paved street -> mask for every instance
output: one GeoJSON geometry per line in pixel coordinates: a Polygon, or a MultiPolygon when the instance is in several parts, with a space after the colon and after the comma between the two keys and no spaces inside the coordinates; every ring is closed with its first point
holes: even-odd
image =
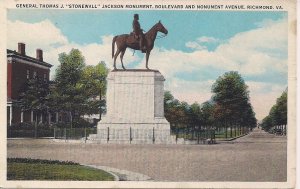
{"type": "Polygon", "coordinates": [[[246,136],[230,142],[226,142],[214,145],[161,145],[97,144],[56,143],[47,139],[40,139],[36,140],[30,139],[18,139],[8,140],[8,157],[28,157],[32,158],[66,160],[92,165],[105,166],[140,173],[148,176],[157,181],[277,181],[281,182],[286,181],[287,171],[287,146],[286,137],[272,135],[258,129],[255,129],[252,133],[246,136]]]}

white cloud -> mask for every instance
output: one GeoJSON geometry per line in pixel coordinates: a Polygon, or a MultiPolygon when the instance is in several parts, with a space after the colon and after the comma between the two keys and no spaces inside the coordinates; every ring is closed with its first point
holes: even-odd
{"type": "Polygon", "coordinates": [[[27,44],[26,53],[30,55],[34,55],[36,48],[41,48],[46,51],[49,50],[55,46],[62,46],[68,44],[68,40],[56,26],[49,20],[45,20],[38,23],[26,23],[19,21],[13,21],[15,22],[9,21],[7,23],[7,27],[8,47],[10,49],[15,49],[18,42],[23,42],[27,44]]]}
{"type": "Polygon", "coordinates": [[[186,46],[186,47],[193,49],[200,50],[208,49],[207,48],[207,47],[196,42],[192,42],[190,41],[185,44],[186,46]]]}
{"type": "Polygon", "coordinates": [[[207,50],[207,46],[205,46],[209,43],[215,43],[219,42],[219,39],[217,39],[213,37],[212,37],[203,36],[198,38],[194,41],[190,41],[186,42],[185,46],[192,49],[197,50],[207,50]]]}
{"type": "Polygon", "coordinates": [[[197,41],[201,43],[215,43],[219,41],[219,39],[213,37],[203,36],[197,39],[197,41]]]}
{"type": "MultiPolygon", "coordinates": [[[[52,69],[51,74],[53,76],[56,68],[59,64],[58,59],[58,54],[64,52],[69,53],[72,48],[79,49],[85,57],[86,63],[88,65],[95,65],[101,61],[105,61],[108,67],[112,69],[112,57],[111,53],[112,45],[111,43],[113,36],[110,35],[106,36],[98,36],[101,37],[101,43],[92,43],[83,45],[75,43],[69,42],[67,38],[50,20],[45,20],[40,22],[31,24],[19,21],[8,21],[8,43],[7,45],[9,49],[13,50],[17,49],[17,42],[24,42],[26,45],[26,54],[30,56],[35,57],[35,52],[37,48],[41,48],[44,52],[44,61],[48,62],[54,65],[52,69]]],[[[124,57],[124,62],[125,66],[132,62],[140,59],[138,55],[132,56],[128,50],[124,57]]],[[[118,58],[117,62],[117,66],[120,66],[120,61],[118,58]]]]}
{"type": "MultiPolygon", "coordinates": [[[[172,80],[173,84],[167,86],[168,90],[172,91],[179,100],[183,100],[189,102],[197,101],[201,103],[209,99],[210,97],[211,82],[203,80],[198,82],[192,81],[185,81],[184,78],[178,78],[175,74],[182,73],[192,73],[190,77],[203,74],[203,70],[211,69],[215,68],[220,70],[229,71],[237,71],[244,76],[261,76],[270,73],[287,73],[287,19],[282,19],[275,22],[269,22],[262,27],[238,34],[234,36],[225,43],[220,44],[214,51],[209,51],[196,43],[189,42],[185,45],[195,50],[192,52],[185,52],[177,50],[153,49],[149,62],[150,67],[154,69],[159,69],[165,76],[168,80],[172,80]],[[177,77],[178,81],[173,79],[177,77]],[[207,82],[208,85],[203,85],[207,82]],[[203,84],[200,86],[199,83],[203,84]]],[[[249,85],[251,100],[258,119],[261,119],[268,114],[269,110],[286,86],[273,83],[266,83],[262,80],[261,82],[249,85]],[[265,91],[266,87],[270,91],[265,91]]],[[[210,40],[202,37],[202,41],[208,41],[210,40]]],[[[246,81],[247,85],[250,82],[246,81]]]]}
{"type": "Polygon", "coordinates": [[[213,80],[203,81],[187,81],[182,79],[176,78],[171,78],[166,81],[165,85],[165,89],[171,91],[175,98],[185,101],[191,104],[197,101],[198,102],[204,102],[208,100],[209,100],[212,95],[211,90],[210,91],[211,86],[214,82],[213,80]]]}
{"type": "Polygon", "coordinates": [[[256,117],[258,120],[262,120],[265,116],[267,116],[269,112],[271,107],[276,103],[276,99],[281,95],[286,88],[287,87],[286,85],[282,85],[270,83],[260,82],[255,82],[251,81],[246,83],[248,85],[250,92],[250,100],[252,105],[255,112],[257,112],[256,117]]]}

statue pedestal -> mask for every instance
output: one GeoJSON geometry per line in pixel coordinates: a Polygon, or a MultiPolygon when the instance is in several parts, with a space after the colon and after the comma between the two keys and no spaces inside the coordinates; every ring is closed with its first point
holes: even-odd
{"type": "Polygon", "coordinates": [[[97,135],[90,135],[89,139],[106,142],[121,143],[172,143],[174,137],[171,137],[169,122],[164,118],[164,78],[159,71],[151,70],[118,70],[110,72],[107,78],[107,112],[97,126],[97,135]]]}

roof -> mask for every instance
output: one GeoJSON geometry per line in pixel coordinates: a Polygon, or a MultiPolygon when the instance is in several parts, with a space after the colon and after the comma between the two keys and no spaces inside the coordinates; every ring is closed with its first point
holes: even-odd
{"type": "Polygon", "coordinates": [[[42,65],[50,68],[54,65],[52,65],[46,62],[38,60],[38,59],[25,55],[21,55],[21,54],[15,51],[13,51],[9,49],[7,49],[7,57],[18,58],[28,61],[35,63],[39,65],[42,65]]]}

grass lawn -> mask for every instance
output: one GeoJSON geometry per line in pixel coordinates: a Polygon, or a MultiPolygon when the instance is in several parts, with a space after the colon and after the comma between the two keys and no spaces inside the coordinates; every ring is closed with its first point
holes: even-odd
{"type": "Polygon", "coordinates": [[[110,174],[106,172],[101,170],[88,167],[73,163],[67,162],[66,163],[62,162],[42,160],[35,160],[29,159],[31,161],[23,161],[28,159],[19,159],[18,157],[17,161],[8,159],[7,174],[7,180],[51,180],[62,181],[66,180],[83,181],[113,181],[114,177],[110,174]]]}
{"type": "MultiPolygon", "coordinates": [[[[236,137],[243,135],[239,130],[236,131],[236,135],[235,136],[235,132],[233,129],[232,133],[232,137],[230,137],[230,131],[227,132],[227,139],[233,138],[236,137]]],[[[216,133],[215,136],[217,139],[226,139],[226,135],[225,132],[219,132],[221,133],[216,133]]]]}

